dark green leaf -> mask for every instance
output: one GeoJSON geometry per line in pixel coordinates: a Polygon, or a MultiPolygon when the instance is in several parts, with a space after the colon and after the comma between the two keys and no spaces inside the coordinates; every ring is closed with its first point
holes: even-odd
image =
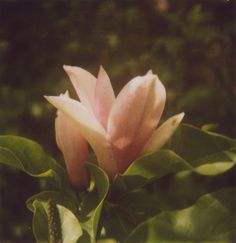
{"type": "Polygon", "coordinates": [[[220,191],[202,196],[194,205],[188,208],[180,210],[163,212],[149,219],[140,225],[131,233],[126,242],[165,242],[169,242],[173,241],[178,242],[198,242],[209,241],[218,242],[222,241],[227,242],[231,242],[236,236],[236,231],[235,227],[236,223],[236,214],[235,210],[236,200],[236,189],[225,189],[220,191]]]}
{"type": "Polygon", "coordinates": [[[72,212],[77,213],[78,213],[78,204],[76,196],[72,197],[72,194],[66,194],[65,192],[55,191],[43,191],[29,198],[26,203],[29,210],[34,211],[34,209],[33,204],[35,200],[47,203],[50,199],[53,199],[57,205],[58,204],[59,204],[64,206],[72,211],[72,212]]]}
{"type": "Polygon", "coordinates": [[[40,145],[33,141],[22,137],[12,136],[0,136],[0,163],[4,164],[23,171],[31,176],[43,178],[46,178],[47,182],[49,185],[50,189],[57,188],[61,188],[65,187],[70,188],[67,180],[67,176],[64,168],[60,165],[53,159],[46,154],[40,145]]]}
{"type": "Polygon", "coordinates": [[[35,238],[37,241],[38,242],[48,242],[49,238],[48,237],[48,218],[46,208],[46,203],[43,203],[39,201],[35,200],[33,203],[34,210],[33,223],[33,231],[35,238]]]}
{"type": "Polygon", "coordinates": [[[227,137],[222,135],[206,132],[188,125],[182,125],[168,143],[165,148],[154,153],[145,155],[142,157],[134,161],[124,173],[124,174],[116,177],[112,187],[119,191],[127,191],[151,182],[169,174],[185,170],[194,172],[202,175],[211,176],[217,175],[225,172],[231,169],[236,164],[236,140],[227,137]]]}
{"type": "Polygon", "coordinates": [[[96,164],[87,163],[87,166],[90,172],[91,178],[91,186],[90,191],[84,198],[81,204],[81,225],[83,229],[87,231],[90,236],[91,240],[91,242],[95,242],[96,237],[97,233],[98,225],[104,200],[108,192],[109,186],[109,180],[105,172],[100,168],[95,165],[96,164]]]}
{"type": "Polygon", "coordinates": [[[119,242],[123,242],[126,237],[127,237],[137,224],[134,217],[132,215],[129,211],[129,207],[124,207],[112,204],[106,201],[104,206],[103,221],[103,225],[105,229],[105,236],[109,238],[115,238],[119,242]]]}
{"type": "Polygon", "coordinates": [[[206,157],[215,155],[225,151],[229,151],[236,147],[236,140],[217,133],[207,132],[190,125],[184,124],[178,128],[176,132],[172,137],[169,142],[167,148],[172,150],[184,159],[193,165],[198,163],[199,160],[203,160],[206,157]]]}

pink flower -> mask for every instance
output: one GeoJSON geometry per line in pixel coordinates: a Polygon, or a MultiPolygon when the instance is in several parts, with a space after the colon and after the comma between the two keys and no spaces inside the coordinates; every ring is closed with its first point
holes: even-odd
{"type": "Polygon", "coordinates": [[[83,167],[84,167],[85,153],[84,145],[80,145],[81,137],[72,134],[81,134],[84,139],[90,144],[96,155],[99,164],[107,173],[111,179],[115,174],[124,172],[127,167],[137,158],[141,155],[158,150],[168,140],[183,118],[184,112],[170,118],[157,129],[156,129],[162,114],[165,105],[166,93],[165,89],[159,78],[150,71],[146,75],[136,77],[127,83],[116,98],[108,76],[104,69],[100,67],[98,78],[96,78],[88,72],[81,68],[69,66],[63,66],[69,77],[81,101],[72,99],[65,95],[61,96],[46,96],[46,99],[60,111],[63,119],[67,119],[68,123],[64,129],[61,122],[60,128],[56,128],[57,134],[61,134],[60,142],[57,144],[67,144],[62,151],[66,160],[68,171],[72,168],[76,168],[77,174],[73,173],[73,181],[80,181],[81,175],[85,175],[83,167]],[[75,145],[78,138],[78,148],[68,144],[71,138],[75,145]],[[66,159],[68,151],[73,159],[66,159]],[[78,170],[81,169],[81,174],[78,170]]]}

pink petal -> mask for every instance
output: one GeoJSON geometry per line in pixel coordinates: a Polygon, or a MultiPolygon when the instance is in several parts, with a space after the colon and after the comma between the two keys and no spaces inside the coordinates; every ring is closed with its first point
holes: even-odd
{"type": "Polygon", "coordinates": [[[128,166],[139,154],[142,148],[156,127],[159,121],[163,111],[165,102],[166,94],[164,87],[156,75],[154,75],[149,71],[145,76],[137,77],[132,80],[122,89],[114,103],[110,113],[107,130],[110,136],[114,151],[119,163],[118,168],[120,172],[123,172],[128,166]]]}
{"type": "Polygon", "coordinates": [[[65,160],[67,170],[71,184],[75,187],[82,187],[88,185],[89,179],[88,173],[84,163],[86,161],[88,154],[88,148],[87,143],[81,135],[79,130],[74,123],[69,120],[61,111],[57,111],[57,117],[55,121],[56,139],[58,146],[62,152],[65,160]]]}
{"type": "Polygon", "coordinates": [[[81,134],[89,143],[93,149],[97,157],[99,164],[107,173],[109,177],[113,177],[117,172],[116,165],[111,148],[110,143],[107,137],[106,131],[104,129],[93,114],[88,111],[81,103],[75,100],[66,97],[56,96],[46,96],[45,98],[53,105],[58,109],[64,113],[69,119],[75,123],[79,130],[81,134]]]}
{"type": "Polygon", "coordinates": [[[115,96],[109,77],[101,65],[100,68],[96,85],[95,94],[94,112],[96,116],[99,121],[103,126],[106,130],[107,125],[108,117],[113,103],[115,99],[115,96]]]}
{"type": "Polygon", "coordinates": [[[94,100],[96,83],[97,79],[91,74],[85,70],[81,68],[73,66],[71,66],[63,65],[64,70],[66,71],[75,89],[78,96],[79,96],[80,100],[85,106],[88,110],[93,111],[93,108],[94,100]]]}
{"type": "Polygon", "coordinates": [[[182,120],[184,116],[184,113],[180,113],[180,114],[175,115],[170,118],[166,121],[157,129],[154,132],[147,142],[142,151],[142,154],[154,152],[161,148],[170,138],[177,128],[182,120]]]}

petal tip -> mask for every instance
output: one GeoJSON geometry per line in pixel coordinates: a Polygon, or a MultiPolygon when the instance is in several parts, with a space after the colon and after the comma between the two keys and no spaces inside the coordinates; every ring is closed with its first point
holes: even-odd
{"type": "Polygon", "coordinates": [[[56,105],[54,105],[57,100],[61,100],[62,96],[49,96],[45,95],[44,98],[50,103],[55,106],[56,105]]]}
{"type": "Polygon", "coordinates": [[[183,119],[185,115],[185,113],[183,112],[181,113],[180,113],[172,117],[171,125],[174,127],[177,127],[183,119]]]}
{"type": "Polygon", "coordinates": [[[46,95],[43,96],[48,102],[50,98],[50,96],[46,95]]]}
{"type": "Polygon", "coordinates": [[[178,122],[181,122],[183,119],[185,115],[185,112],[182,112],[176,115],[176,120],[177,118],[178,122]]]}
{"type": "Polygon", "coordinates": [[[65,65],[64,63],[63,68],[64,69],[66,69],[70,67],[69,65],[65,65]]]}
{"type": "Polygon", "coordinates": [[[151,69],[147,71],[149,72],[146,73],[146,75],[150,75],[151,74],[152,76],[153,73],[151,69]]]}
{"type": "Polygon", "coordinates": [[[72,73],[70,72],[74,72],[73,71],[76,67],[68,65],[63,65],[63,68],[66,73],[67,71],[67,74],[72,73]]]}

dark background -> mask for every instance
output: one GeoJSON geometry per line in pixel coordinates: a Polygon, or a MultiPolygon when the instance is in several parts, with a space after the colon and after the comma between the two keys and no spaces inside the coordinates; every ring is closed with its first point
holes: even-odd
{"type": "MultiPolygon", "coordinates": [[[[234,1],[218,0],[177,0],[119,0],[115,1],[81,0],[0,0],[0,134],[11,134],[23,136],[33,139],[42,144],[49,154],[61,159],[54,140],[54,125],[55,109],[42,98],[44,94],[57,95],[72,87],[62,68],[62,64],[75,65],[85,68],[96,76],[101,63],[109,75],[117,93],[125,83],[135,76],[144,74],[151,68],[159,77],[167,88],[167,101],[163,119],[182,111],[186,113],[185,122],[200,126],[207,123],[214,123],[218,124],[216,131],[235,137],[235,100],[236,86],[234,80],[235,44],[235,10],[234,1]]],[[[40,190],[37,181],[18,172],[0,166],[0,188],[1,192],[0,219],[0,240],[11,242],[33,242],[31,227],[31,214],[26,208],[24,203],[27,198],[40,190]]]]}

